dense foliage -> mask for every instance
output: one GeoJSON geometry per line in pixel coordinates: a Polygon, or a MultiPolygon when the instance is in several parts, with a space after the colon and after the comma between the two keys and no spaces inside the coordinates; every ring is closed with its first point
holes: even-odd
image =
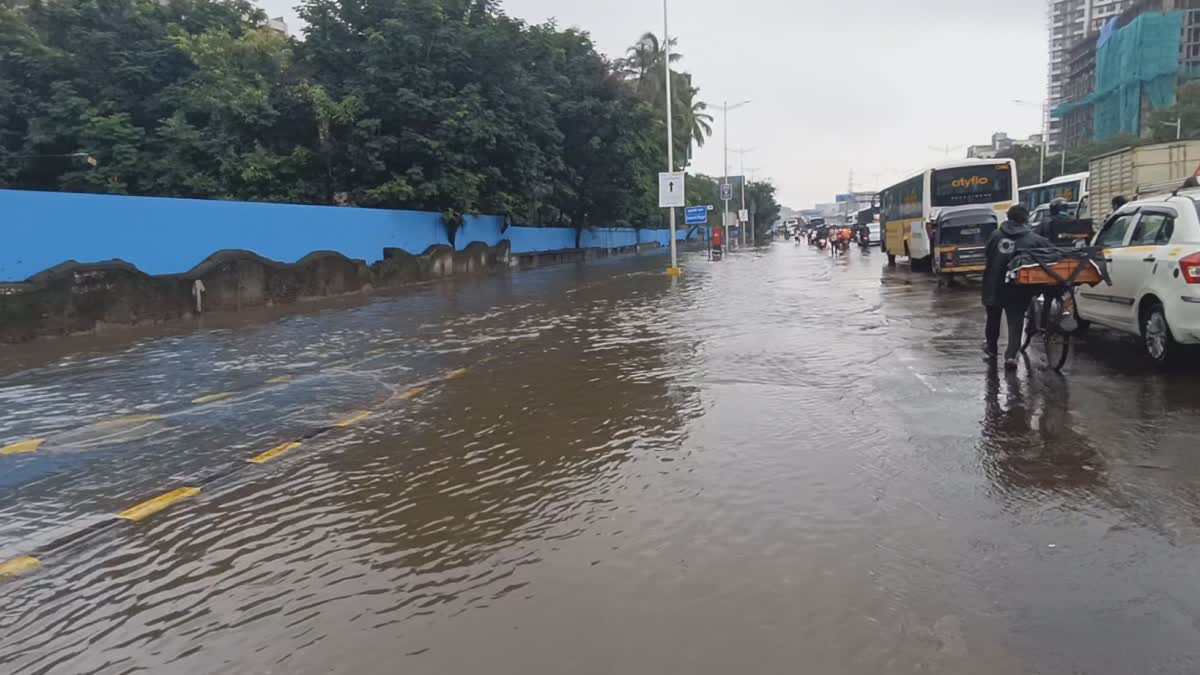
{"type": "MultiPolygon", "coordinates": [[[[289,39],[263,26],[264,15],[245,0],[0,0],[0,187],[440,210],[451,223],[472,212],[503,214],[520,223],[659,226],[666,214],[656,207],[657,173],[666,167],[663,50],[653,34],[642,37],[625,58],[612,62],[597,52],[587,34],[549,24],[531,25],[505,15],[493,0],[303,0],[298,12],[307,24],[303,40],[289,39]]],[[[672,71],[678,165],[712,130],[689,74],[672,71]]]]}

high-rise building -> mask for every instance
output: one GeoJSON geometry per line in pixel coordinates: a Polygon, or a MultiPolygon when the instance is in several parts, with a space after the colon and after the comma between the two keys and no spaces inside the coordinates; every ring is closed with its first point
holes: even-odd
{"type": "MultiPolygon", "coordinates": [[[[1150,19],[1144,15],[1179,12],[1182,26],[1178,38],[1179,49],[1177,58],[1162,54],[1147,47],[1176,43],[1174,35],[1149,34],[1145,26],[1140,38],[1132,36],[1126,44],[1131,53],[1116,58],[1124,73],[1152,72],[1167,76],[1173,61],[1178,67],[1180,76],[1194,74],[1200,66],[1200,0],[1130,0],[1115,18],[1110,31],[1103,35],[1090,32],[1070,42],[1063,51],[1065,68],[1060,79],[1061,91],[1059,102],[1068,104],[1060,110],[1061,120],[1056,119],[1057,145],[1069,149],[1110,137],[1114,134],[1145,134],[1147,119],[1143,113],[1158,106],[1145,90],[1146,82],[1136,83],[1138,94],[1133,108],[1123,111],[1110,105],[1104,128],[1095,128],[1095,101],[1097,82],[1098,53],[1104,49],[1112,50],[1119,39],[1113,39],[1138,21],[1150,19]]],[[[1121,76],[1109,67],[1105,89],[1111,89],[1114,77],[1121,76]]]]}
{"type": "MultiPolygon", "coordinates": [[[[1048,0],[1049,48],[1048,90],[1046,116],[1056,106],[1066,100],[1065,84],[1069,74],[1069,61],[1068,48],[1086,36],[1098,33],[1106,22],[1132,4],[1132,0],[1048,0]]],[[[1057,151],[1060,145],[1062,128],[1060,120],[1052,118],[1048,122],[1048,144],[1051,152],[1057,151]]]]}

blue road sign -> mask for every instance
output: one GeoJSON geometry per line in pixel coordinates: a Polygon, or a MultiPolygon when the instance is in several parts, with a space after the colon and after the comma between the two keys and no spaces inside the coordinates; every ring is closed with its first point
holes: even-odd
{"type": "Polygon", "coordinates": [[[705,206],[690,206],[685,208],[685,225],[692,225],[706,224],[708,219],[708,211],[709,207],[705,206]]]}
{"type": "Polygon", "coordinates": [[[728,201],[733,199],[733,185],[730,183],[722,183],[720,186],[720,199],[724,201],[728,201]]]}

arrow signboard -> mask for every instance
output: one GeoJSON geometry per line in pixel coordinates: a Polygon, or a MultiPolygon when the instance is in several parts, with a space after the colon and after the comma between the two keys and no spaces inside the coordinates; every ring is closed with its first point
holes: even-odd
{"type": "Polygon", "coordinates": [[[722,183],[720,186],[720,199],[724,201],[730,201],[733,197],[733,185],[730,183],[722,183]]]}
{"type": "Polygon", "coordinates": [[[659,174],[659,205],[663,208],[680,208],[685,207],[685,185],[684,172],[666,172],[659,174]]]}
{"type": "Polygon", "coordinates": [[[685,208],[685,225],[701,225],[707,223],[709,206],[690,206],[685,208]]]}

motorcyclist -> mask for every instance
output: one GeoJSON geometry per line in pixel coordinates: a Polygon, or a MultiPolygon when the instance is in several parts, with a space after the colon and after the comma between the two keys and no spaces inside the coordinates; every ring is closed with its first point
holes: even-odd
{"type": "Polygon", "coordinates": [[[1069,202],[1062,198],[1056,198],[1050,202],[1048,210],[1048,217],[1038,224],[1035,233],[1056,244],[1058,238],[1066,229],[1062,226],[1071,220],[1070,210],[1071,206],[1069,202]]]}
{"type": "Polygon", "coordinates": [[[1007,322],[1008,336],[1005,353],[1005,368],[1010,369],[1018,367],[1016,358],[1022,342],[1025,312],[1036,290],[1008,283],[1007,276],[1009,264],[1018,251],[1050,247],[1050,241],[1028,228],[1029,211],[1023,206],[1018,204],[1010,208],[1007,213],[1008,219],[991,236],[986,247],[986,265],[982,280],[982,299],[987,315],[984,350],[986,359],[991,360],[997,356],[1001,317],[1002,313],[1007,322]]]}

